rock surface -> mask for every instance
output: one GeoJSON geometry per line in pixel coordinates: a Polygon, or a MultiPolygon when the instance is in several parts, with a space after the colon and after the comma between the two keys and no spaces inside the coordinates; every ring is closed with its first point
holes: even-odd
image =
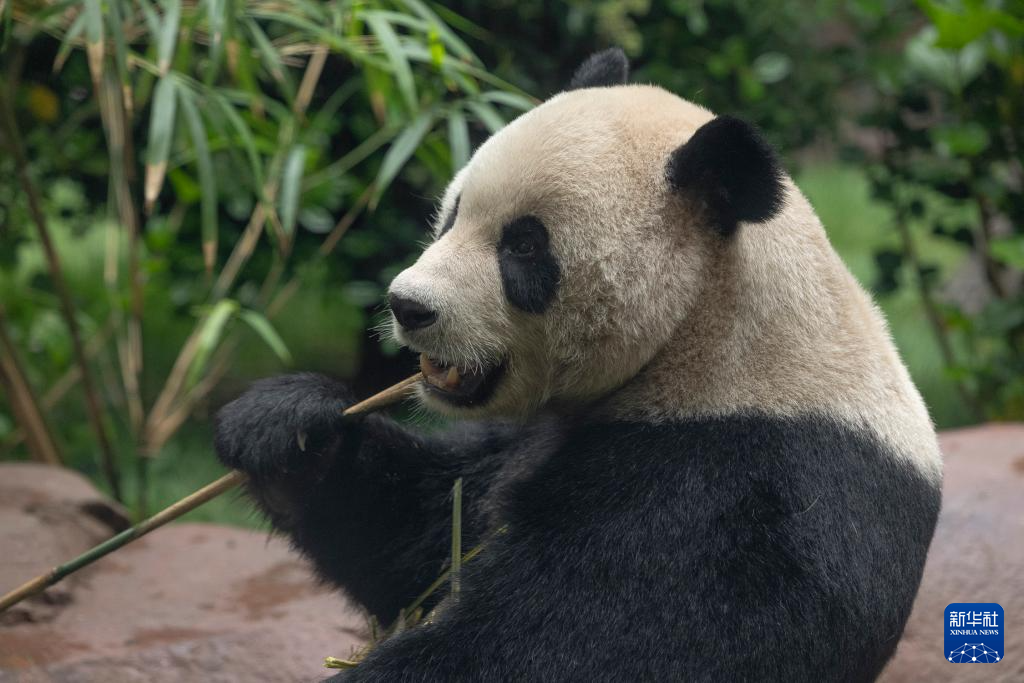
{"type": "Polygon", "coordinates": [[[943,507],[914,610],[896,654],[879,680],[885,683],[918,681],[967,683],[977,681],[1024,682],[1024,425],[986,425],[940,434],[945,461],[943,507]],[[1005,659],[993,665],[952,664],[945,660],[943,610],[951,602],[998,602],[1005,612],[1005,659]]]}
{"type": "MultiPolygon", "coordinates": [[[[102,560],[0,617],[0,683],[163,681],[310,681],[330,673],[321,666],[324,655],[347,657],[364,638],[365,620],[337,594],[314,584],[307,565],[279,540],[254,531],[187,522],[166,527],[102,560]]],[[[992,425],[944,433],[941,440],[946,458],[943,509],[917,604],[897,653],[880,679],[886,683],[909,681],[1024,681],[1024,425],[992,425]],[[971,666],[945,662],[942,629],[945,604],[960,601],[1000,601],[1006,613],[1006,658],[998,664],[971,666]]],[[[0,464],[0,592],[84,551],[124,524],[123,514],[75,473],[38,465],[0,464]]]]}
{"type": "MultiPolygon", "coordinates": [[[[305,562],[289,550],[286,543],[259,532],[215,525],[182,523],[162,528],[88,567],[38,596],[0,615],[0,683],[86,682],[91,683],[147,682],[314,681],[332,673],[322,666],[324,656],[348,657],[363,640],[364,618],[336,593],[316,584],[305,562]]],[[[66,470],[27,464],[7,464],[0,467],[0,592],[6,591],[51,566],[81,553],[115,531],[92,515],[82,515],[82,505],[108,505],[83,478],[66,470]]],[[[116,514],[97,513],[102,518],[118,519],[116,514]]]]}

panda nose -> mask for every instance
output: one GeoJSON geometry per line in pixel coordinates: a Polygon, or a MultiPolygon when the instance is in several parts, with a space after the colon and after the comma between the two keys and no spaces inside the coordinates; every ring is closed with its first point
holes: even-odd
{"type": "Polygon", "coordinates": [[[414,330],[424,328],[435,322],[437,318],[437,313],[423,304],[414,300],[402,297],[395,294],[389,294],[389,301],[390,308],[396,319],[402,327],[408,330],[414,330]]]}

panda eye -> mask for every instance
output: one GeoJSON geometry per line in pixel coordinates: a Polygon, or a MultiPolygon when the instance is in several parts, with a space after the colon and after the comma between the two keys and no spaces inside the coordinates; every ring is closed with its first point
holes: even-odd
{"type": "Polygon", "coordinates": [[[530,240],[526,238],[523,238],[512,244],[509,248],[509,252],[517,256],[524,257],[533,255],[536,250],[536,245],[530,240]]]}
{"type": "Polygon", "coordinates": [[[522,259],[534,258],[547,248],[547,232],[540,220],[533,216],[524,216],[508,224],[504,229],[500,244],[500,251],[506,255],[522,259]]]}

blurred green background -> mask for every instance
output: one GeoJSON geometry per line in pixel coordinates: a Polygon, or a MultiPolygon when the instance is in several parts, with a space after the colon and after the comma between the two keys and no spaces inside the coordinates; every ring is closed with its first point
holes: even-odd
{"type": "MultiPolygon", "coordinates": [[[[897,343],[939,427],[1024,418],[1024,1],[752,0],[622,0],[591,2],[349,2],[201,0],[0,1],[0,390],[0,458],[64,463],[85,473],[141,515],[170,503],[220,474],[210,447],[210,415],[254,377],[296,368],[325,371],[351,380],[362,395],[407,376],[415,360],[376,338],[385,286],[421,249],[438,194],[480,141],[522,111],[558,91],[587,54],[610,45],[623,45],[634,65],[633,81],[655,83],[709,108],[754,120],[780,150],[791,173],[816,208],[837,250],[886,313],[897,343]]],[[[253,524],[245,505],[225,496],[190,514],[191,518],[253,524]]]]}

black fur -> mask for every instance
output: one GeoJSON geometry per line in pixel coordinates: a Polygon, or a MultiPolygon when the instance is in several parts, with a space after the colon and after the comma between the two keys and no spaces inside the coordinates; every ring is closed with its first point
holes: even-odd
{"type": "Polygon", "coordinates": [[[456,220],[461,199],[461,194],[456,199],[455,203],[451,211],[446,218],[438,236],[440,238],[450,231],[456,220]]]}
{"type": "Polygon", "coordinates": [[[704,203],[719,231],[724,235],[732,235],[740,222],[762,222],[770,219],[781,209],[784,197],[783,177],[780,164],[774,151],[753,125],[731,116],[719,116],[697,130],[691,138],[671,155],[667,170],[670,185],[677,190],[704,203]]]}
{"type": "Polygon", "coordinates": [[[310,469],[293,469],[292,439],[283,436],[302,429],[302,415],[313,421],[304,431],[320,435],[325,410],[332,415],[344,390],[309,375],[259,385],[220,414],[217,445],[225,464],[258,474],[251,488],[276,522],[327,576],[386,621],[440,573],[449,548],[449,490],[455,476],[465,477],[465,549],[502,524],[508,531],[491,539],[482,554],[464,566],[459,601],[442,603],[436,620],[382,643],[354,669],[337,677],[344,681],[575,681],[670,680],[701,681],[872,681],[895,649],[912,606],[939,508],[939,489],[869,434],[824,418],[782,418],[751,414],[663,424],[578,422],[542,418],[525,427],[486,424],[430,437],[418,436],[379,416],[340,428],[323,442],[310,469]]]}
{"type": "Polygon", "coordinates": [[[544,312],[557,293],[560,274],[560,268],[550,248],[547,230],[541,221],[533,216],[524,216],[505,226],[497,248],[503,291],[512,305],[528,313],[538,314],[544,312]]]}
{"type": "Polygon", "coordinates": [[[627,83],[629,76],[629,62],[623,50],[617,46],[593,54],[578,67],[565,91],[587,88],[623,85],[627,83]]]}
{"type": "MultiPolygon", "coordinates": [[[[354,402],[345,386],[317,374],[303,373],[262,380],[217,413],[215,447],[223,465],[250,473],[249,492],[276,528],[289,534],[294,545],[313,560],[322,576],[339,585],[386,624],[436,578],[450,549],[450,489],[456,477],[465,475],[467,500],[478,500],[495,474],[489,470],[501,464],[493,456],[508,445],[509,431],[500,425],[473,425],[436,437],[414,435],[386,417],[342,418],[341,411],[354,402]]],[[[465,542],[473,545],[481,535],[480,515],[469,508],[464,528],[465,542]]]]}

